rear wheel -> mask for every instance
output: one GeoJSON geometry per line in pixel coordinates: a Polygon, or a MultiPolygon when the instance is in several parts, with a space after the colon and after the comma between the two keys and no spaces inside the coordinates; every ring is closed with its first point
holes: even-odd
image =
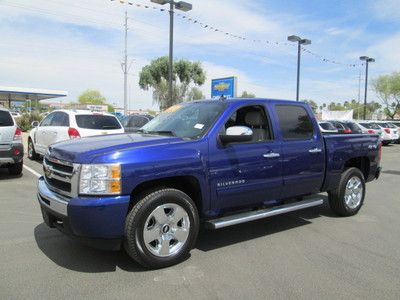
{"type": "Polygon", "coordinates": [[[33,143],[31,139],[29,137],[28,142],[28,151],[27,155],[29,159],[33,160],[37,160],[39,156],[35,151],[33,143]]]}
{"type": "Polygon", "coordinates": [[[365,195],[365,180],[362,172],[357,168],[349,168],[342,173],[338,188],[334,190],[329,192],[329,203],[332,210],[337,214],[341,216],[351,216],[357,214],[363,204],[364,199],[365,195]]]}
{"type": "Polygon", "coordinates": [[[9,174],[14,176],[16,175],[20,175],[22,173],[23,167],[23,163],[21,160],[21,162],[13,164],[8,167],[8,170],[9,174]]]}
{"type": "Polygon", "coordinates": [[[196,242],[199,228],[199,219],[197,210],[191,198],[180,190],[166,188],[157,190],[140,199],[127,216],[125,228],[125,241],[124,245],[127,252],[135,261],[144,266],[150,268],[161,268],[177,264],[186,258],[196,242]]]}

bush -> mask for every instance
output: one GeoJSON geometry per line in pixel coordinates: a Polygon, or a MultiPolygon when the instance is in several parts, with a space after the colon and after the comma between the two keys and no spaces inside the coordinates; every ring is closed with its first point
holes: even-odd
{"type": "Polygon", "coordinates": [[[31,114],[27,113],[22,114],[22,116],[16,120],[19,128],[23,131],[25,132],[30,130],[31,128],[31,123],[34,121],[38,121],[40,122],[42,118],[38,112],[32,112],[31,114]]]}

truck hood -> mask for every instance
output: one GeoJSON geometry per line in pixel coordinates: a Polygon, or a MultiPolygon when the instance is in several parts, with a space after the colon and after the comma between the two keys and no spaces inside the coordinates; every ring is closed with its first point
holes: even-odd
{"type": "Polygon", "coordinates": [[[88,137],[86,138],[71,140],[54,144],[48,148],[48,154],[52,157],[60,160],[77,163],[90,163],[95,158],[100,155],[105,155],[130,149],[169,144],[173,143],[182,142],[182,138],[166,136],[143,134],[136,133],[138,134],[118,134],[103,136],[88,137]]]}

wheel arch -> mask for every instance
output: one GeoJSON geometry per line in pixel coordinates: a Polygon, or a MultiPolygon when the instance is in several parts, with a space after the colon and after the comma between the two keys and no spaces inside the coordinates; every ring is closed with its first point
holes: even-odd
{"type": "Polygon", "coordinates": [[[154,180],[148,181],[143,182],[139,184],[132,190],[131,194],[129,208],[128,213],[134,205],[139,199],[160,188],[173,188],[181,191],[187,194],[194,202],[200,215],[202,215],[203,209],[203,195],[200,183],[198,179],[194,176],[176,176],[172,177],[159,178],[154,180]]]}
{"type": "Polygon", "coordinates": [[[369,175],[370,169],[370,161],[368,157],[362,156],[364,157],[358,157],[352,158],[346,161],[344,165],[344,169],[343,171],[351,167],[353,167],[357,168],[363,173],[365,181],[366,180],[367,180],[369,175]]]}

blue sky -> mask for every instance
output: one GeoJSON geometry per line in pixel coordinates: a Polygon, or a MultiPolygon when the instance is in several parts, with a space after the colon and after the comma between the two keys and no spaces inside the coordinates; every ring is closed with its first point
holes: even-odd
{"type": "MultiPolygon", "coordinates": [[[[296,47],[284,44],[288,35],[295,34],[313,40],[307,49],[330,59],[348,64],[359,63],[358,56],[363,55],[373,56],[377,61],[370,67],[370,77],[374,77],[400,70],[400,38],[400,16],[399,1],[389,0],[363,1],[275,1],[193,0],[193,10],[186,15],[215,27],[252,40],[277,41],[282,45],[270,45],[239,40],[201,27],[177,17],[175,24],[175,57],[201,61],[207,73],[207,82],[202,88],[208,98],[210,91],[210,79],[219,77],[238,76],[238,93],[247,90],[261,97],[291,99],[295,98],[296,66],[296,47]]],[[[125,5],[107,0],[56,0],[50,1],[0,0],[0,32],[2,39],[0,46],[0,85],[68,90],[69,95],[66,101],[75,101],[80,92],[88,88],[99,89],[113,103],[122,106],[123,96],[123,79],[120,65],[123,53],[123,17],[125,5]]],[[[131,108],[153,108],[151,92],[141,91],[137,85],[139,70],[154,58],[168,53],[168,13],[128,5],[129,23],[129,55],[132,62],[129,78],[129,96],[131,108]]],[[[358,99],[358,78],[360,69],[364,77],[364,67],[353,68],[324,62],[307,53],[302,53],[301,99],[312,99],[320,103],[358,99]]],[[[376,100],[374,93],[369,90],[369,100],[376,100]]],[[[153,5],[150,1],[132,1],[132,2],[153,5]]]]}

